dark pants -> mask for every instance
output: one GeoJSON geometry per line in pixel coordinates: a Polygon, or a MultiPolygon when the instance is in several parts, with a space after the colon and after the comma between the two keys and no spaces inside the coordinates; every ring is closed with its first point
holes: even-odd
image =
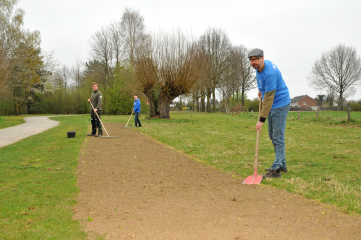
{"type": "MultiPolygon", "coordinates": [[[[103,134],[101,122],[100,124],[100,121],[97,116],[92,109],[90,113],[91,115],[92,130],[92,134],[96,134],[96,130],[98,129],[98,134],[103,134]]],[[[98,114],[99,118],[101,118],[101,110],[98,110],[96,113],[98,114]]]]}
{"type": "Polygon", "coordinates": [[[134,118],[135,122],[135,126],[137,126],[138,123],[138,126],[141,126],[140,119],[139,121],[139,116],[140,112],[135,112],[135,117],[134,118]]]}

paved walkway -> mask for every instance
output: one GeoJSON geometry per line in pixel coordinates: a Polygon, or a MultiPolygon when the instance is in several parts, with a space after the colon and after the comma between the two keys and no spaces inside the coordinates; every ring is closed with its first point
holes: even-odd
{"type": "Polygon", "coordinates": [[[0,129],[0,147],[3,147],[11,144],[28,137],[42,132],[52,128],[58,125],[60,123],[57,121],[51,120],[48,118],[52,116],[38,116],[36,117],[26,117],[24,118],[25,122],[23,124],[3,129],[0,129]]]}

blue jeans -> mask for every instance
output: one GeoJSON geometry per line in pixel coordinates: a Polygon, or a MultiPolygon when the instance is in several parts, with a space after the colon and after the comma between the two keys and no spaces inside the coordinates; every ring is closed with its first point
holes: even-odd
{"type": "Polygon", "coordinates": [[[136,125],[141,126],[140,119],[139,121],[139,116],[140,112],[135,112],[135,117],[134,118],[135,122],[135,126],[138,126],[136,125]]]}
{"type": "Polygon", "coordinates": [[[280,167],[287,168],[286,164],[285,151],[285,132],[287,116],[290,108],[290,104],[286,105],[286,106],[274,109],[271,109],[271,110],[268,117],[268,126],[269,136],[273,143],[276,157],[270,170],[274,170],[280,168],[280,167]]]}

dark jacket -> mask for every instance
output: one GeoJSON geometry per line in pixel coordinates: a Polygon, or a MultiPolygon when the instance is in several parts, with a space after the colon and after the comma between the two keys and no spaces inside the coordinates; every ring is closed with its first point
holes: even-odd
{"type": "MultiPolygon", "coordinates": [[[[91,95],[91,96],[90,100],[95,109],[100,110],[101,110],[102,97],[102,93],[98,90],[94,92],[91,95]]],[[[91,105],[90,108],[92,110],[93,110],[91,105]]]]}

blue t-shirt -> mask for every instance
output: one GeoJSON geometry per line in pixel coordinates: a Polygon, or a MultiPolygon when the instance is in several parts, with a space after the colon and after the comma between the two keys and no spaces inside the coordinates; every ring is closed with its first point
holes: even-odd
{"type": "Polygon", "coordinates": [[[272,107],[272,109],[279,108],[290,104],[291,100],[289,95],[289,91],[282,77],[281,73],[275,64],[268,60],[264,60],[265,65],[264,69],[260,74],[256,69],[257,82],[258,88],[262,95],[263,100],[265,92],[269,92],[275,90],[276,91],[272,107]]]}

